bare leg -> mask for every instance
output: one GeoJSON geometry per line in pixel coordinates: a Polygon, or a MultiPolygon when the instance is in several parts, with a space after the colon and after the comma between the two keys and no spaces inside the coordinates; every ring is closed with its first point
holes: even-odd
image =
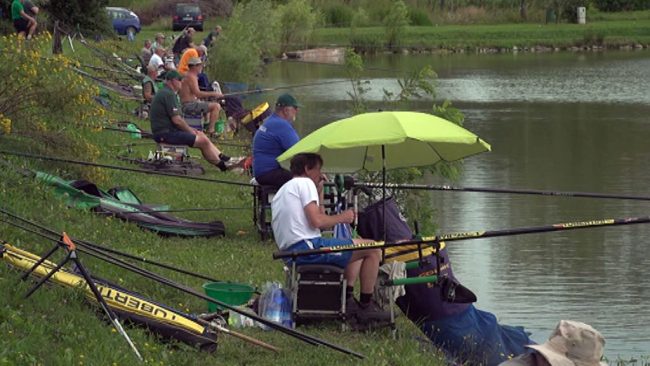
{"type": "Polygon", "coordinates": [[[221,152],[207,137],[204,133],[199,131],[197,132],[197,136],[193,147],[200,149],[204,158],[209,162],[214,165],[218,164],[221,160],[219,156],[221,152]]]}
{"type": "Polygon", "coordinates": [[[30,22],[28,26],[28,30],[27,39],[31,39],[33,35],[34,34],[37,27],[37,23],[35,22],[30,22]]]}
{"type": "Polygon", "coordinates": [[[219,113],[221,109],[220,105],[217,103],[209,103],[209,110],[208,114],[209,118],[208,133],[214,133],[215,131],[215,125],[217,120],[219,116],[219,113]]]}
{"type": "Polygon", "coordinates": [[[362,260],[355,260],[357,261],[352,261],[346,266],[344,274],[348,286],[354,286],[355,283],[360,271],[362,263],[362,260]]]}
{"type": "MultiPolygon", "coordinates": [[[[353,266],[357,266],[356,262],[360,262],[360,269],[355,272],[359,274],[361,286],[361,293],[373,293],[378,274],[379,264],[381,260],[381,249],[367,249],[365,250],[354,251],[348,267],[353,266]]],[[[352,278],[348,278],[348,271],[346,267],[345,275],[347,280],[356,279],[356,277],[352,278]]],[[[354,267],[350,271],[350,275],[354,275],[354,267]]]]}

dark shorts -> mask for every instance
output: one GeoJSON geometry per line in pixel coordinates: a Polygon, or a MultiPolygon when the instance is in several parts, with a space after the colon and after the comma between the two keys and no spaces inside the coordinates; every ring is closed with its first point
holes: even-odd
{"type": "Polygon", "coordinates": [[[13,22],[14,27],[18,33],[23,32],[27,32],[28,30],[28,22],[26,19],[22,18],[15,20],[13,22]]]}
{"type": "Polygon", "coordinates": [[[277,168],[261,175],[255,177],[255,179],[259,185],[268,186],[272,186],[278,188],[278,189],[287,182],[293,178],[293,174],[287,170],[281,168],[277,168]]]}
{"type": "MultiPolygon", "coordinates": [[[[353,251],[344,251],[329,254],[325,254],[302,256],[296,258],[296,264],[329,264],[344,268],[349,264],[353,251]]],[[[308,240],[304,240],[294,244],[287,249],[287,251],[299,251],[344,245],[353,245],[353,240],[348,238],[344,239],[316,237],[308,240]]]]}
{"type": "Polygon", "coordinates": [[[192,133],[183,131],[176,131],[172,132],[168,132],[154,135],[154,140],[159,143],[162,143],[178,145],[184,145],[188,146],[193,147],[196,140],[196,135],[192,133]]]}

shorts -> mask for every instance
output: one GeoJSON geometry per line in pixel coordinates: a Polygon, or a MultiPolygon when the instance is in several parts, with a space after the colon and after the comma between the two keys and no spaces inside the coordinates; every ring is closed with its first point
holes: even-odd
{"type": "Polygon", "coordinates": [[[281,168],[277,168],[255,177],[255,179],[259,185],[267,186],[272,186],[278,188],[278,189],[287,182],[293,178],[293,174],[289,171],[285,169],[281,168]]]}
{"type": "MultiPolygon", "coordinates": [[[[300,256],[295,259],[297,265],[308,264],[330,264],[341,268],[345,268],[349,264],[353,251],[343,251],[326,254],[300,256]]],[[[299,251],[345,245],[352,245],[353,243],[352,239],[348,238],[344,239],[316,237],[311,239],[303,240],[290,246],[286,251],[299,251]]],[[[292,262],[290,258],[287,262],[288,263],[292,262]]]]}
{"type": "Polygon", "coordinates": [[[182,109],[184,114],[190,114],[194,115],[198,114],[207,113],[209,110],[209,106],[207,102],[199,101],[195,101],[191,102],[183,103],[182,109]]]}
{"type": "Polygon", "coordinates": [[[191,147],[193,147],[196,140],[196,135],[192,133],[183,131],[175,131],[171,132],[167,132],[154,135],[154,140],[159,143],[173,144],[178,145],[185,145],[191,147]]]}
{"type": "Polygon", "coordinates": [[[29,24],[27,20],[23,18],[21,18],[13,21],[14,28],[15,28],[17,33],[23,32],[27,32],[28,30],[28,24],[29,24]]]}

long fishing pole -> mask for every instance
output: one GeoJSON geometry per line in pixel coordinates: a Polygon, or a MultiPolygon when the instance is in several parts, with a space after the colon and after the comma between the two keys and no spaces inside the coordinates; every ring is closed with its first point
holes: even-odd
{"type": "Polygon", "coordinates": [[[561,223],[542,226],[523,227],[488,231],[462,232],[425,237],[415,240],[407,240],[396,242],[381,242],[381,241],[362,243],[351,245],[342,245],[325,248],[311,250],[291,251],[279,251],[272,254],[274,259],[299,257],[300,256],[321,254],[364,249],[397,247],[416,244],[427,244],[434,245],[442,241],[452,241],[527,234],[580,229],[609,226],[615,226],[646,223],[650,223],[650,216],[642,217],[612,218],[561,223]]]}
{"type": "Polygon", "coordinates": [[[224,94],[223,97],[215,98],[216,99],[224,99],[225,97],[261,93],[272,91],[287,89],[299,88],[313,86],[325,85],[337,83],[350,82],[350,80],[347,79],[343,80],[334,80],[322,82],[318,82],[298,84],[288,85],[275,87],[263,88],[258,88],[253,90],[249,90],[224,94]]]}
{"type": "MultiPolygon", "coordinates": [[[[160,210],[156,209],[152,209],[136,211],[130,211],[126,212],[127,214],[140,213],[148,213],[152,214],[157,213],[183,212],[208,212],[228,210],[249,210],[251,207],[225,207],[221,208],[194,208],[172,209],[164,209],[160,210]]],[[[114,214],[110,212],[107,212],[106,215],[111,216],[114,214]]]]}
{"type": "Polygon", "coordinates": [[[108,81],[90,74],[86,72],[75,67],[70,67],[73,71],[81,75],[91,79],[97,82],[109,90],[110,90],[119,95],[119,97],[128,100],[137,101],[141,101],[144,99],[137,97],[133,96],[131,91],[127,91],[123,86],[117,83],[112,81],[108,81]]]}
{"type": "MultiPolygon", "coordinates": [[[[205,275],[189,271],[176,267],[142,257],[140,257],[103,246],[78,239],[75,239],[76,242],[107,252],[127,258],[156,266],[170,270],[197,278],[213,282],[223,282],[216,279],[205,275]]],[[[9,212],[0,207],[0,212],[1,212],[8,216],[26,223],[33,226],[39,225],[34,222],[9,212]]],[[[43,235],[41,233],[22,225],[0,218],[0,221],[19,228],[25,231],[38,235],[43,235]]]]}
{"type": "Polygon", "coordinates": [[[202,181],[208,182],[228,184],[249,187],[253,187],[254,185],[250,183],[232,181],[183,175],[133,168],[98,163],[69,159],[58,158],[32,154],[18,152],[12,151],[0,150],[0,154],[25,157],[26,158],[43,160],[60,162],[80,165],[85,166],[90,166],[110,169],[134,172],[152,175],[158,175],[186,179],[202,181]]]}
{"type": "MultiPolygon", "coordinates": [[[[337,351],[363,359],[365,356],[361,354],[345,348],[281,325],[265,318],[252,314],[198,292],[193,289],[181,284],[175,282],[153,272],[138,267],[123,261],[97,249],[91,248],[87,250],[80,249],[86,253],[97,258],[131,271],[142,276],[166,285],[222,307],[248,317],[261,323],[273,329],[277,330],[313,345],[323,345],[337,351]]],[[[33,223],[39,228],[56,236],[57,232],[42,225],[33,223]]],[[[58,237],[55,239],[44,234],[39,234],[51,240],[58,240],[58,237]]],[[[84,246],[83,242],[79,241],[80,245],[84,246]]]]}
{"type": "MultiPolygon", "coordinates": [[[[107,130],[125,133],[138,133],[144,138],[151,138],[154,136],[151,132],[138,128],[138,131],[133,131],[126,129],[119,128],[107,126],[106,127],[102,127],[102,129],[107,130]]],[[[225,146],[237,147],[244,148],[250,148],[250,145],[240,144],[219,140],[214,143],[225,146]]],[[[131,123],[128,121],[119,121],[122,122],[126,122],[131,123]]],[[[136,146],[133,143],[132,146],[136,146]]]]}
{"type": "MultiPolygon", "coordinates": [[[[583,192],[557,191],[553,191],[526,189],[487,188],[475,187],[458,187],[443,185],[444,186],[430,185],[408,184],[396,184],[386,183],[385,187],[388,188],[410,190],[424,190],[447,191],[473,192],[494,193],[522,194],[527,195],[538,195],[551,196],[574,197],[613,199],[640,200],[650,201],[650,196],[625,195],[601,193],[583,192]]],[[[371,183],[355,182],[354,186],[359,187],[376,188],[380,188],[384,187],[383,183],[371,183]]]]}

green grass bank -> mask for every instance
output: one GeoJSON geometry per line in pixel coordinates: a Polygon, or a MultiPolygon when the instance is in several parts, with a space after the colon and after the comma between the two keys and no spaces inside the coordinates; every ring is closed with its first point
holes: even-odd
{"type": "MultiPolygon", "coordinates": [[[[173,213],[177,216],[198,221],[222,220],[226,227],[226,237],[184,239],[175,237],[163,238],[151,232],[143,231],[134,224],[69,207],[54,195],[52,189],[3,166],[0,170],[0,207],[53,229],[108,247],[220,279],[251,284],[258,288],[268,281],[285,282],[281,263],[271,258],[276,247],[272,241],[261,242],[252,222],[252,188],[81,166],[1,155],[1,159],[15,167],[45,171],[73,180],[87,174],[96,178],[95,182],[102,188],[121,186],[130,188],[146,203],[170,204],[171,208],[212,208],[216,211],[173,213]]],[[[28,299],[22,298],[34,281],[19,281],[20,273],[1,263],[0,269],[0,365],[138,365],[137,359],[124,339],[105,321],[97,307],[88,305],[81,292],[52,286],[44,286],[28,299]]],[[[314,347],[276,332],[247,327],[242,332],[279,347],[282,352],[275,354],[226,335],[220,335],[217,353],[207,354],[181,343],[164,344],[144,329],[127,327],[127,332],[148,364],[161,365],[340,365],[370,365],[443,364],[437,351],[421,341],[422,335],[416,327],[402,316],[398,320],[398,338],[394,339],[389,329],[367,333],[342,332],[336,324],[302,327],[301,331],[366,355],[362,361],[323,347],[314,347]]],[[[128,134],[69,124],[34,124],[39,131],[29,130],[33,125],[14,119],[11,132],[0,134],[0,150],[16,151],[130,167],[137,167],[118,160],[115,156],[126,152],[128,143],[137,143],[130,157],[143,157],[155,147],[151,140],[132,140],[128,134]],[[60,149],[58,136],[70,135],[92,147],[93,156],[60,149]],[[43,138],[35,141],[35,132],[43,138]]],[[[191,313],[207,312],[207,304],[203,301],[81,253],[80,259],[91,273],[179,310],[191,313]]],[[[9,224],[5,215],[0,215],[0,239],[32,253],[43,254],[54,244],[50,241],[9,224]]],[[[97,118],[99,123],[130,119],[148,131],[149,122],[124,115],[133,105],[114,96],[105,116],[97,118]]],[[[64,53],[83,64],[101,66],[101,59],[77,42],[73,54],[65,41],[64,53]]],[[[148,265],[137,263],[201,292],[205,281],[148,265]]],[[[205,177],[248,183],[248,178],[234,173],[222,173],[200,160],[207,170],[205,177]]],[[[139,48],[144,35],[157,31],[148,30],[138,36],[138,42],[119,42],[117,49],[119,55],[139,48]]],[[[223,146],[224,151],[232,155],[246,153],[239,148],[223,146]]]]}

